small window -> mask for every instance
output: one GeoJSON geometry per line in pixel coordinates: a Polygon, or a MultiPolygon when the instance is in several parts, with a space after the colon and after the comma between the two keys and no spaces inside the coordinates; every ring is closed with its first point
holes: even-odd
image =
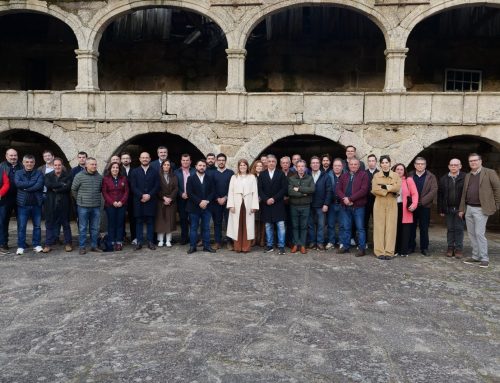
{"type": "Polygon", "coordinates": [[[448,69],[446,69],[445,74],[445,91],[456,92],[476,92],[481,91],[482,72],[477,70],[448,69]]]}

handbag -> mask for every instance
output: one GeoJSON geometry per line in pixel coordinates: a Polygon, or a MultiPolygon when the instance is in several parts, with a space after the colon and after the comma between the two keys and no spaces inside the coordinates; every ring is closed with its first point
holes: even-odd
{"type": "MultiPolygon", "coordinates": [[[[408,210],[411,205],[412,205],[413,201],[411,195],[408,195],[406,198],[407,204],[407,208],[408,210]]],[[[408,191],[410,190],[408,184],[407,179],[406,182],[408,191]]]]}

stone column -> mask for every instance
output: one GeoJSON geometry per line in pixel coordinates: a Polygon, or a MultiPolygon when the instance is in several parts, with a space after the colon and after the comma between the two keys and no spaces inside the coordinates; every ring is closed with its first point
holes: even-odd
{"type": "Polygon", "coordinates": [[[99,91],[98,82],[98,58],[99,54],[97,51],[89,50],[84,50],[77,49],[75,52],[77,56],[78,64],[78,83],[75,91],[90,92],[99,91]]]}
{"type": "Polygon", "coordinates": [[[409,48],[393,48],[391,49],[386,49],[384,53],[386,57],[386,72],[385,81],[384,92],[394,93],[407,92],[404,83],[404,68],[406,56],[409,48]]]}
{"type": "Polygon", "coordinates": [[[228,80],[227,84],[226,91],[235,93],[238,92],[245,92],[245,60],[247,51],[244,49],[226,49],[227,56],[228,62],[228,80]]]}

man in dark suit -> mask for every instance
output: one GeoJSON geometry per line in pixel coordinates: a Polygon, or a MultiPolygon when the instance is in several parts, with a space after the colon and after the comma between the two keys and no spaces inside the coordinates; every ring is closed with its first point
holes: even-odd
{"type": "Polygon", "coordinates": [[[186,191],[186,187],[187,181],[189,177],[195,174],[195,170],[191,168],[191,159],[189,154],[182,154],[181,159],[181,167],[175,170],[175,174],[177,178],[178,182],[178,189],[177,204],[178,210],[181,229],[181,240],[180,244],[183,245],[187,244],[189,241],[189,219],[188,214],[186,210],[188,195],[186,191]]]}
{"type": "MultiPolygon", "coordinates": [[[[134,206],[133,197],[133,193],[130,191],[127,203],[127,214],[129,222],[130,232],[130,239],[133,245],[137,245],[136,234],[136,222],[135,217],[133,211],[133,204],[134,206]]],[[[131,155],[127,152],[122,152],[120,157],[121,163],[121,175],[126,176],[129,184],[129,190],[131,190],[130,179],[132,167],[131,166],[131,155]]],[[[124,228],[124,238],[125,236],[125,226],[124,228]]]]}
{"type": "Polygon", "coordinates": [[[207,164],[205,160],[198,160],[196,164],[196,173],[187,179],[186,190],[188,197],[186,209],[189,214],[190,224],[190,247],[187,253],[190,254],[196,252],[197,236],[198,229],[201,219],[201,233],[203,244],[203,251],[213,253],[216,251],[210,247],[210,228],[211,212],[208,205],[214,201],[215,191],[213,179],[206,171],[207,164]]]}
{"type": "Polygon", "coordinates": [[[141,250],[143,241],[143,226],[146,222],[147,230],[148,248],[152,250],[156,249],[154,241],[154,219],[156,211],[157,198],[157,194],[160,188],[159,175],[150,165],[151,159],[149,153],[144,152],[140,154],[139,160],[142,165],[132,170],[130,177],[130,182],[133,195],[134,209],[134,214],[136,218],[136,226],[137,244],[134,250],[141,250]]]}
{"type": "Polygon", "coordinates": [[[367,159],[368,169],[367,167],[366,172],[369,178],[369,189],[368,194],[367,203],[365,207],[365,212],[364,223],[367,240],[368,243],[369,221],[371,216],[373,216],[373,209],[374,205],[375,197],[371,192],[371,184],[373,177],[373,175],[379,171],[377,168],[377,158],[374,154],[370,154],[367,159]]]}
{"type": "Polygon", "coordinates": [[[278,248],[279,254],[285,254],[285,236],[286,232],[285,223],[286,215],[284,199],[288,190],[288,182],[287,178],[281,170],[276,169],[277,161],[276,157],[272,154],[268,155],[267,170],[263,171],[258,178],[258,185],[259,197],[262,202],[261,219],[265,223],[266,233],[266,241],[267,243],[265,252],[274,252],[273,244],[274,240],[273,225],[276,223],[278,240],[278,248]]]}

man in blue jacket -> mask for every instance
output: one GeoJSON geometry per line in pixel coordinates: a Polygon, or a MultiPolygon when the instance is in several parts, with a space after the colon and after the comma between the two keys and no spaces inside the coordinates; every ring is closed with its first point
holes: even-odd
{"type": "Polygon", "coordinates": [[[308,230],[309,248],[324,251],[325,218],[328,211],[332,196],[332,189],[330,180],[328,175],[320,169],[321,165],[320,160],[317,156],[311,158],[310,164],[312,172],[311,174],[315,184],[315,190],[312,196],[311,206],[308,225],[308,230]]]}
{"type": "Polygon", "coordinates": [[[16,254],[20,255],[24,254],[24,250],[26,247],[26,230],[28,219],[31,218],[33,223],[33,247],[35,252],[40,253],[43,249],[41,245],[41,222],[44,182],[44,175],[39,171],[35,169],[35,156],[28,154],[23,157],[23,169],[15,173],[15,182],[17,189],[17,208],[18,212],[17,216],[18,226],[18,248],[16,254]]]}
{"type": "Polygon", "coordinates": [[[213,253],[216,251],[210,247],[210,224],[211,214],[209,206],[213,201],[215,194],[213,179],[209,174],[205,174],[207,165],[205,160],[198,160],[196,164],[196,173],[187,179],[186,190],[188,197],[186,209],[189,214],[190,224],[190,247],[187,254],[196,253],[197,235],[198,229],[201,219],[201,233],[203,244],[203,251],[213,253]]]}
{"type": "Polygon", "coordinates": [[[157,194],[160,188],[159,173],[150,166],[151,157],[146,151],[140,154],[139,160],[142,165],[132,170],[131,169],[130,184],[133,195],[134,207],[134,214],[136,218],[136,228],[137,244],[134,250],[141,250],[143,241],[143,229],[144,223],[146,223],[147,233],[148,248],[152,250],[157,249],[154,240],[154,220],[156,212],[157,202],[157,194]]]}

